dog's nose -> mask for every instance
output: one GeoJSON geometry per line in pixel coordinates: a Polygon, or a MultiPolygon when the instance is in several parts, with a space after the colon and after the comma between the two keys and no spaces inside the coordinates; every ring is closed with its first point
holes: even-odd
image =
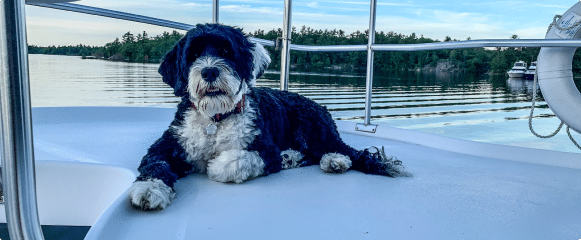
{"type": "Polygon", "coordinates": [[[208,82],[212,82],[216,80],[216,79],[219,75],[220,74],[218,69],[213,67],[208,67],[210,68],[206,68],[202,69],[201,74],[201,75],[204,80],[208,82]]]}

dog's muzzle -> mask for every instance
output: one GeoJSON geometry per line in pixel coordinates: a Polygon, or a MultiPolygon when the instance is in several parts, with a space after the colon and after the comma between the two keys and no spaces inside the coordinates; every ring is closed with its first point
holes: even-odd
{"type": "Polygon", "coordinates": [[[201,76],[205,81],[210,83],[215,81],[219,76],[220,75],[220,71],[217,68],[213,67],[207,67],[201,70],[201,76]]]}

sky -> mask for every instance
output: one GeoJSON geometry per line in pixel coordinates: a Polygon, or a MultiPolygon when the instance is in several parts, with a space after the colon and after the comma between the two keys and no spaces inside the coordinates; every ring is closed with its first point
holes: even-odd
{"type": "MultiPolygon", "coordinates": [[[[441,40],[448,36],[457,40],[476,39],[507,39],[516,34],[522,39],[543,38],[547,28],[555,15],[562,14],[579,1],[575,0],[532,0],[528,1],[512,0],[451,1],[443,0],[415,0],[411,1],[377,0],[377,17],[376,31],[393,32],[408,35],[414,33],[418,36],[441,40]]],[[[126,21],[33,6],[26,6],[28,43],[36,46],[82,45],[102,46],[129,31],[134,34],[146,31],[151,37],[173,29],[126,21]]],[[[340,29],[348,33],[367,30],[369,26],[370,1],[362,0],[292,0],[292,25],[298,29],[305,26],[315,29],[340,29]]],[[[143,15],[190,24],[207,23],[212,21],[212,0],[198,0],[194,1],[176,0],[82,0],[73,3],[143,15]]],[[[243,28],[245,32],[252,32],[258,29],[267,30],[282,28],[284,0],[220,0],[220,23],[243,28]]]]}

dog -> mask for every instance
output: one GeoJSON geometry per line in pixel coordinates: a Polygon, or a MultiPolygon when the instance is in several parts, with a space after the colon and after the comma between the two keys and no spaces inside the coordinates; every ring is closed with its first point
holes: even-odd
{"type": "Polygon", "coordinates": [[[149,148],[138,169],[140,174],[129,190],[129,199],[133,206],[144,210],[165,209],[176,195],[173,186],[176,180],[192,172],[205,173],[214,181],[239,183],[256,177],[275,173],[287,169],[318,164],[324,172],[341,173],[353,169],[366,173],[383,175],[392,177],[411,176],[396,158],[385,155],[384,150],[371,151],[367,149],[358,151],[343,142],[328,110],[313,101],[295,93],[267,88],[255,87],[256,79],[260,77],[271,62],[268,52],[259,44],[251,42],[239,29],[219,24],[199,24],[187,33],[164,57],[158,71],[163,76],[163,81],[173,88],[175,96],[181,97],[174,120],[160,138],[149,148]]]}

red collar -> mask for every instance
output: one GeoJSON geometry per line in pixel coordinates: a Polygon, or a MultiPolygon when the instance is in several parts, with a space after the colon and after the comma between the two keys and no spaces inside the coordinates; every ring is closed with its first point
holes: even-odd
{"type": "MultiPolygon", "coordinates": [[[[234,110],[231,111],[223,114],[221,113],[219,113],[213,116],[212,119],[215,122],[219,122],[232,114],[236,114],[241,113],[245,105],[245,95],[243,95],[242,99],[238,102],[234,110]]],[[[196,106],[192,103],[191,106],[192,108],[197,110],[196,106]]]]}

